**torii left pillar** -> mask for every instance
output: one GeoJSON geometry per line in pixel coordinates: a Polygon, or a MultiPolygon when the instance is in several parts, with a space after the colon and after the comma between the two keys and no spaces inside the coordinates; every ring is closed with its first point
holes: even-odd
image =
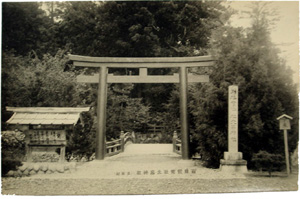
{"type": "Polygon", "coordinates": [[[182,147],[182,158],[183,160],[187,160],[190,159],[189,142],[190,142],[189,127],[188,115],[187,108],[187,103],[188,99],[187,97],[188,93],[188,89],[187,84],[188,86],[187,68],[185,67],[180,67],[180,74],[179,72],[180,78],[180,119],[181,123],[182,147]]]}
{"type": "Polygon", "coordinates": [[[94,157],[98,160],[103,160],[105,157],[106,147],[105,149],[106,125],[106,114],[107,94],[107,67],[100,67],[99,72],[99,77],[97,105],[100,108],[97,108],[97,119],[98,121],[96,137],[96,157],[94,157]]]}

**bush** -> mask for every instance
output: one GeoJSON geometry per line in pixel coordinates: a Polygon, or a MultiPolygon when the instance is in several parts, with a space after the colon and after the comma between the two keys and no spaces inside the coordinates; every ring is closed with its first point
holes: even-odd
{"type": "Polygon", "coordinates": [[[2,134],[1,138],[2,150],[1,149],[2,157],[2,176],[4,176],[8,171],[17,169],[17,166],[22,166],[21,161],[22,163],[24,156],[25,158],[25,143],[24,138],[25,140],[25,135],[23,132],[17,131],[3,131],[2,134]]]}
{"type": "Polygon", "coordinates": [[[284,161],[284,157],[280,154],[272,154],[265,151],[259,151],[258,153],[254,154],[252,158],[252,162],[254,162],[257,169],[263,170],[267,170],[269,173],[270,178],[271,176],[271,172],[281,170],[285,162],[284,161]]]}
{"type": "Polygon", "coordinates": [[[77,157],[75,158],[80,159],[83,157],[87,157],[89,158],[95,152],[96,142],[95,144],[96,136],[95,129],[93,129],[93,115],[89,112],[85,112],[87,113],[82,113],[82,116],[83,124],[79,124],[75,125],[73,129],[68,130],[67,135],[67,136],[66,159],[69,161],[71,157],[77,157]]]}
{"type": "Polygon", "coordinates": [[[90,131],[90,128],[79,126],[81,125],[77,125],[74,127],[74,131],[70,132],[69,133],[69,138],[67,141],[66,154],[66,158],[67,160],[72,156],[76,157],[80,159],[85,156],[90,157],[95,151],[95,136],[96,136],[94,131],[90,131]]]}

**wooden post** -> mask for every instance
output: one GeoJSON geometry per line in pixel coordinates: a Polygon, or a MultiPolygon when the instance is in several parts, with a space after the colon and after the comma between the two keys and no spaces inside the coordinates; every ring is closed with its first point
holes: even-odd
{"type": "Polygon", "coordinates": [[[124,152],[125,145],[124,147],[125,143],[124,136],[124,131],[121,131],[120,136],[121,144],[120,142],[121,146],[121,152],[124,152]]]}
{"type": "Polygon", "coordinates": [[[65,147],[63,144],[60,148],[60,162],[63,163],[65,159],[65,147]]]}
{"type": "Polygon", "coordinates": [[[290,120],[294,119],[292,117],[285,114],[284,114],[277,118],[278,121],[279,119],[279,129],[282,130],[283,130],[284,136],[284,143],[285,153],[286,169],[287,175],[291,174],[290,173],[289,157],[288,142],[287,130],[290,130],[291,128],[290,120]]]}
{"type": "Polygon", "coordinates": [[[97,125],[96,146],[96,155],[95,159],[98,160],[103,160],[105,157],[106,149],[105,145],[106,127],[106,105],[107,93],[106,89],[107,85],[107,67],[100,67],[99,74],[100,72],[99,79],[98,90],[97,111],[97,120],[98,124],[97,125]]]}
{"type": "Polygon", "coordinates": [[[139,75],[143,77],[147,77],[147,68],[139,68],[139,75]]]}
{"type": "Polygon", "coordinates": [[[173,140],[172,138],[173,144],[173,152],[176,152],[176,143],[177,137],[178,139],[177,133],[175,130],[173,134],[173,140]]]}
{"type": "Polygon", "coordinates": [[[136,141],[135,133],[136,132],[132,131],[132,142],[135,143],[136,141]]]}
{"type": "Polygon", "coordinates": [[[288,142],[287,131],[287,129],[284,129],[284,138],[285,152],[286,166],[286,170],[288,176],[290,173],[289,158],[288,142]]]}
{"type": "Polygon", "coordinates": [[[187,104],[187,81],[188,83],[187,76],[187,68],[185,67],[180,67],[180,118],[181,122],[182,150],[182,158],[185,160],[190,159],[189,148],[189,128],[188,123],[187,104]]]}
{"type": "Polygon", "coordinates": [[[33,149],[31,148],[34,146],[28,146],[28,151],[27,158],[27,162],[32,162],[32,153],[33,149]]]}

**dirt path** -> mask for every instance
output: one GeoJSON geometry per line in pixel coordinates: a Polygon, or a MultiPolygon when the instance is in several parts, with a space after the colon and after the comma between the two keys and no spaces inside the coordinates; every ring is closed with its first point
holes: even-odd
{"type": "Polygon", "coordinates": [[[244,179],[236,179],[232,180],[228,179],[221,179],[217,180],[211,179],[37,179],[27,178],[17,179],[11,178],[2,180],[2,194],[33,195],[101,195],[136,194],[176,194],[211,193],[237,192],[286,191],[297,191],[297,175],[292,175],[288,178],[284,177],[275,177],[271,178],[267,177],[251,177],[244,179]]]}

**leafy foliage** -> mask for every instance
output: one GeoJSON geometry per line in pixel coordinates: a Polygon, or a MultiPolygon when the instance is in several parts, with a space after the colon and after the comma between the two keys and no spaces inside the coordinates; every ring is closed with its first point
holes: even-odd
{"type": "MultiPolygon", "coordinates": [[[[107,2],[103,3],[85,2],[68,2],[65,6],[65,10],[61,16],[62,20],[58,25],[62,40],[62,45],[69,45],[73,54],[96,56],[121,57],[153,57],[190,56],[195,54],[202,55],[206,53],[206,49],[212,29],[220,26],[228,19],[225,17],[221,18],[225,11],[224,7],[220,5],[220,2],[172,2],[107,2]]],[[[150,105],[152,113],[158,112],[162,112],[161,103],[164,103],[169,97],[174,85],[170,84],[136,84],[132,90],[131,97],[143,98],[143,102],[150,105]]],[[[149,74],[169,74],[176,71],[170,71],[170,69],[159,69],[157,70],[149,71],[149,74]]]]}
{"type": "Polygon", "coordinates": [[[219,2],[209,2],[205,3],[199,2],[107,2],[103,3],[83,2],[70,2],[66,5],[66,9],[62,16],[62,21],[60,25],[62,33],[64,36],[64,42],[72,45],[73,53],[77,54],[95,56],[116,56],[120,57],[125,56],[129,57],[152,56],[184,56],[193,54],[194,49],[198,49],[206,47],[211,30],[219,26],[224,22],[219,17],[225,9],[221,6],[219,2]],[[96,48],[100,45],[103,48],[96,48]]]}
{"type": "Polygon", "coordinates": [[[77,86],[75,80],[75,74],[70,72],[64,72],[64,68],[68,58],[66,56],[64,51],[58,51],[54,57],[46,53],[40,60],[37,56],[33,59],[29,57],[14,56],[12,53],[3,53],[2,84],[2,105],[7,106],[38,106],[36,107],[45,106],[73,106],[78,103],[79,99],[76,92],[77,86]]]}
{"type": "Polygon", "coordinates": [[[2,48],[5,51],[14,50],[17,55],[21,55],[25,56],[30,52],[34,51],[40,56],[45,53],[50,53],[51,49],[55,43],[51,38],[53,34],[50,21],[46,15],[45,11],[40,8],[40,4],[36,2],[4,2],[3,5],[3,13],[2,35],[3,33],[2,48]]]}
{"type": "MultiPolygon", "coordinates": [[[[227,90],[229,85],[235,84],[239,86],[239,147],[248,161],[260,150],[271,151],[278,154],[282,152],[282,136],[278,129],[276,118],[284,112],[296,118],[292,121],[292,129],[289,135],[289,144],[291,151],[296,147],[298,138],[298,105],[296,88],[290,77],[292,72],[278,56],[278,51],[270,41],[270,26],[273,22],[268,19],[270,12],[256,4],[251,15],[254,24],[249,29],[235,28],[225,25],[230,15],[220,2],[215,1],[203,2],[184,2],[180,1],[156,2],[49,2],[47,12],[42,10],[39,3],[3,3],[3,24],[2,83],[2,113],[5,113],[5,106],[92,106],[91,112],[83,117],[87,124],[83,127],[77,126],[74,134],[70,133],[68,151],[75,154],[86,153],[90,154],[94,147],[93,139],[95,130],[97,100],[97,85],[76,84],[75,76],[80,73],[93,73],[93,71],[74,69],[68,61],[67,52],[79,55],[121,57],[166,57],[203,55],[211,53],[216,61],[216,65],[210,69],[202,68],[189,72],[203,74],[210,74],[210,83],[189,85],[189,113],[193,147],[191,152],[199,152],[210,166],[217,167],[227,146],[227,90]]],[[[165,124],[171,132],[179,126],[179,98],[178,88],[172,84],[132,85],[111,84],[108,88],[107,129],[107,139],[118,137],[120,130],[131,131],[140,131],[146,123],[165,124]]],[[[160,75],[171,74],[179,71],[168,69],[156,69],[147,71],[152,75],[160,75]]],[[[137,71],[114,69],[109,72],[127,74],[131,72],[137,75],[137,71]]],[[[2,122],[6,121],[10,115],[3,114],[2,122]]]]}
{"type": "MultiPolygon", "coordinates": [[[[3,18],[9,20],[13,18],[15,21],[5,23],[5,29],[7,26],[7,31],[3,31],[3,39],[17,39],[16,45],[5,48],[5,51],[12,49],[16,50],[16,56],[20,55],[25,55],[33,50],[43,60],[41,53],[46,52],[54,56],[59,48],[63,49],[67,48],[74,54],[94,56],[127,56],[131,57],[152,56],[185,56],[195,54],[204,54],[207,45],[211,30],[223,24],[226,19],[219,16],[224,13],[224,9],[219,2],[209,2],[205,3],[199,2],[106,2],[102,3],[88,2],[51,2],[48,6],[48,15],[40,8],[38,3],[13,3],[15,4],[6,3],[3,9],[3,18]],[[40,23],[33,23],[34,32],[26,31],[25,32],[41,40],[32,39],[28,37],[30,48],[23,48],[27,45],[27,41],[18,36],[10,36],[10,32],[18,32],[18,27],[17,23],[22,23],[24,18],[17,17],[23,15],[32,17],[27,22],[36,21],[40,23]],[[9,17],[15,12],[16,17],[9,17]],[[32,9],[31,15],[27,10],[32,9]]],[[[151,106],[151,111],[161,111],[161,102],[168,98],[173,86],[169,85],[136,85],[131,94],[131,97],[143,97],[143,101],[151,106]]],[[[154,73],[161,72],[167,75],[171,70],[155,71],[154,73]]],[[[87,89],[91,94],[96,92],[87,89]]],[[[7,40],[7,44],[13,43],[7,40]]],[[[31,54],[34,58],[37,55],[31,54]]]]}
{"type": "MultiPolygon", "coordinates": [[[[244,30],[240,28],[222,27],[215,31],[212,37],[211,44],[211,52],[217,61],[211,74],[211,83],[204,85],[199,84],[192,87],[190,106],[193,115],[192,120],[195,126],[195,132],[194,136],[198,141],[198,145],[197,150],[202,154],[205,159],[208,159],[211,166],[217,167],[224,151],[227,149],[227,100],[228,92],[227,90],[229,85],[239,85],[239,150],[243,152],[245,159],[249,161],[248,167],[254,166],[250,161],[254,153],[256,153],[260,150],[271,151],[274,153],[283,153],[283,146],[282,133],[279,131],[277,117],[284,113],[288,113],[297,118],[298,113],[297,104],[297,91],[295,86],[292,81],[292,72],[278,56],[278,51],[271,42],[269,33],[266,29],[266,23],[255,23],[251,28],[244,30]]],[[[292,138],[297,132],[298,123],[294,120],[294,128],[291,132],[292,138]]],[[[294,148],[297,143],[297,139],[290,140],[294,148]]],[[[266,18],[261,18],[262,22],[268,21],[266,18]]]]}
{"type": "MultiPolygon", "coordinates": [[[[4,152],[10,149],[15,149],[20,150],[20,151],[24,149],[25,140],[25,135],[23,132],[17,131],[3,131],[1,134],[1,136],[2,148],[5,149],[1,151],[4,152]]],[[[15,154],[10,154],[13,155],[15,154]]]]}
{"type": "Polygon", "coordinates": [[[2,172],[2,176],[4,176],[8,171],[12,170],[16,170],[16,166],[21,166],[21,161],[23,161],[25,149],[25,136],[23,132],[15,131],[2,131],[1,134],[1,147],[2,145],[1,152],[1,157],[2,161],[1,162],[2,172]]]}
{"type": "Polygon", "coordinates": [[[79,124],[75,125],[74,129],[69,130],[67,133],[67,142],[66,153],[67,159],[68,161],[71,156],[75,157],[79,157],[80,160],[83,156],[85,156],[89,158],[95,151],[95,139],[96,137],[95,128],[93,128],[93,114],[91,111],[86,113],[82,113],[82,124],[79,124]]]}
{"type": "Polygon", "coordinates": [[[253,162],[255,163],[256,168],[263,170],[261,169],[263,169],[268,171],[270,178],[272,172],[275,171],[281,170],[281,167],[285,164],[283,155],[279,154],[272,154],[265,151],[261,151],[261,150],[257,153],[253,154],[252,161],[253,162]]]}
{"type": "Polygon", "coordinates": [[[131,132],[133,131],[137,132],[142,130],[143,126],[149,121],[149,106],[143,104],[141,98],[129,98],[130,92],[134,85],[131,84],[114,84],[109,87],[108,97],[107,118],[107,139],[116,138],[120,136],[121,131],[127,132],[127,131],[131,132]]]}

